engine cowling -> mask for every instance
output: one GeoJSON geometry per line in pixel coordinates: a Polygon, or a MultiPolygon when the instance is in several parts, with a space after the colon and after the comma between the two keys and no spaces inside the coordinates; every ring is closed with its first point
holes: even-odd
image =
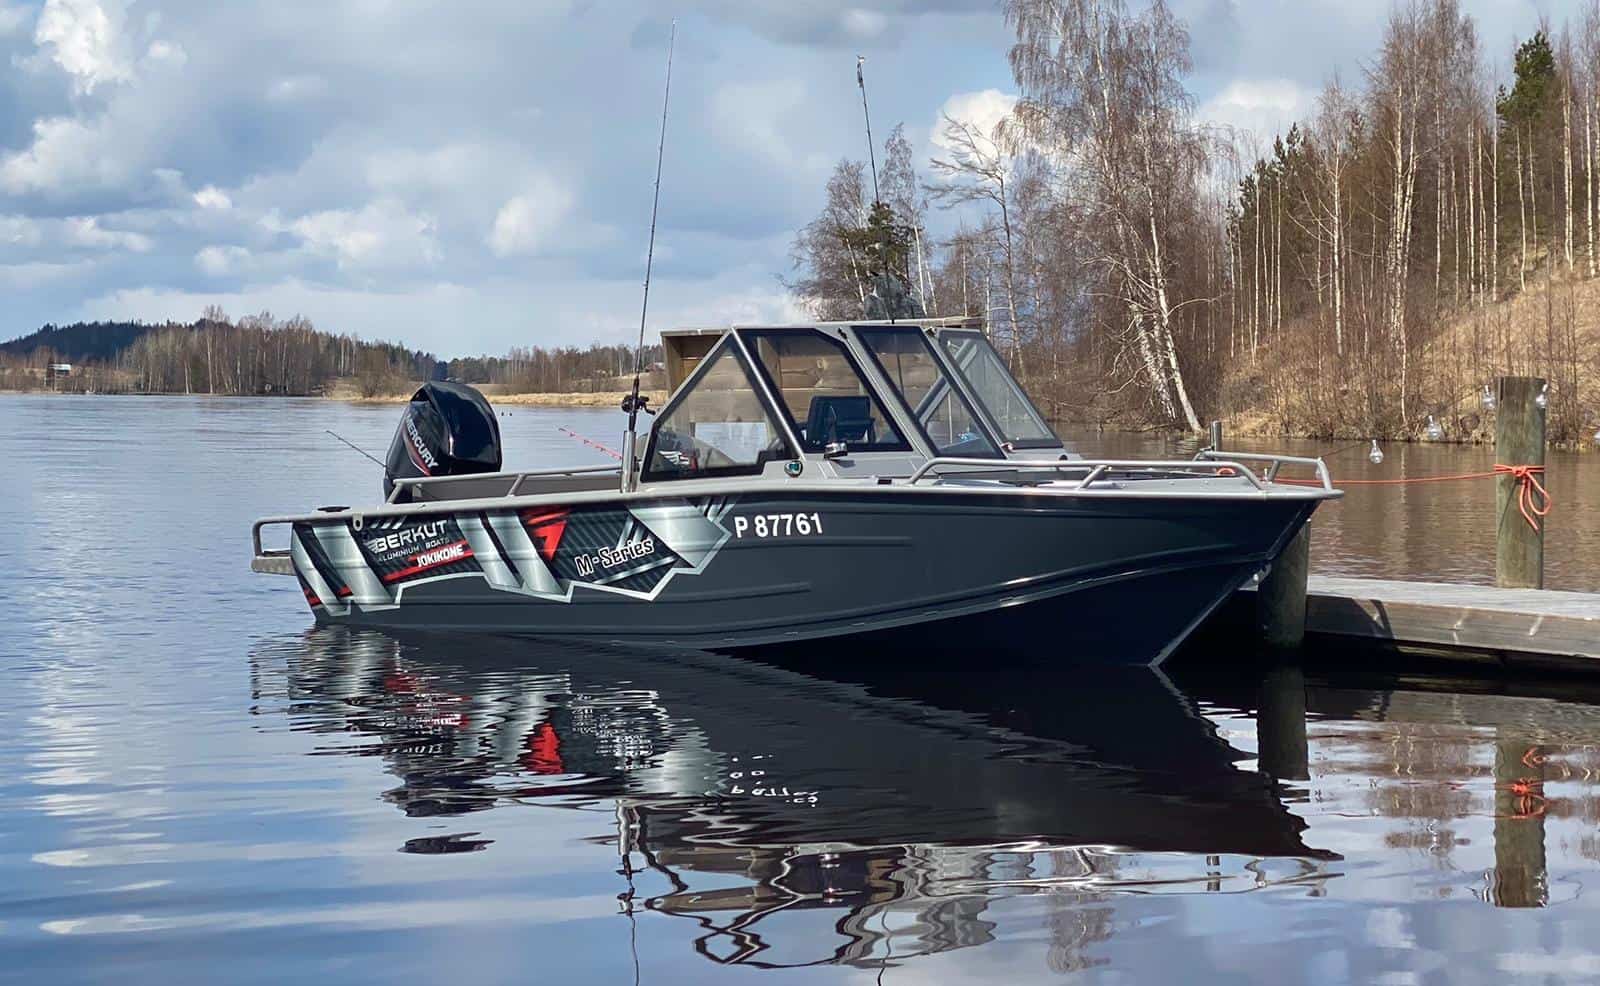
{"type": "MultiPolygon", "coordinates": [[[[498,472],[503,462],[497,415],[481,393],[468,385],[430,381],[418,389],[406,406],[385,460],[384,498],[391,496],[396,480],[498,472]]],[[[403,492],[396,502],[409,502],[411,497],[403,492]]]]}

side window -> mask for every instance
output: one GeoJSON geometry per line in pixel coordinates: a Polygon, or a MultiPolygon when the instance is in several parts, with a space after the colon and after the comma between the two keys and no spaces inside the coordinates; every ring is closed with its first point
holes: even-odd
{"type": "Polygon", "coordinates": [[[778,332],[751,332],[744,334],[775,391],[779,393],[806,451],[820,452],[833,442],[845,442],[853,451],[907,451],[911,449],[862,376],[844,345],[815,331],[786,331],[778,332]]]}
{"type": "Polygon", "coordinates": [[[758,471],[766,461],[791,457],[779,424],[768,414],[755,387],[748,367],[731,340],[723,342],[708,358],[709,365],[684,394],[666,407],[655,426],[644,470],[645,479],[673,479],[758,471]]]}
{"type": "Polygon", "coordinates": [[[920,329],[860,329],[856,332],[920,425],[927,439],[941,455],[986,457],[1000,455],[999,450],[981,427],[971,406],[953,385],[920,329]]]}

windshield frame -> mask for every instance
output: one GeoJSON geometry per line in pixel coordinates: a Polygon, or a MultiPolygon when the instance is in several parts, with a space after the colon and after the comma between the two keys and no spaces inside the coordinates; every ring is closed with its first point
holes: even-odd
{"type": "Polygon", "coordinates": [[[1005,447],[1013,450],[1024,449],[1064,448],[1064,444],[1021,384],[1012,373],[985,333],[977,329],[945,329],[938,332],[940,354],[973,397],[992,429],[1001,436],[1005,447]],[[986,400],[966,369],[960,364],[946,343],[947,339],[972,342],[987,352],[1002,372],[1002,382],[1027,416],[1050,437],[1046,438],[1014,439],[1007,435],[999,416],[986,400]]]}
{"type": "Polygon", "coordinates": [[[940,386],[946,388],[960,403],[990,448],[979,453],[961,454],[961,458],[1005,458],[1004,440],[1000,438],[966,391],[963,378],[957,376],[951,362],[945,359],[926,330],[916,325],[859,325],[853,327],[857,342],[878,371],[935,457],[953,454],[942,450],[925,425],[918,408],[912,405],[908,396],[896,382],[897,378],[888,368],[874,347],[872,340],[874,335],[915,335],[939,372],[939,382],[923,399],[924,405],[938,393],[940,386]]]}
{"type": "Polygon", "coordinates": [[[790,433],[785,414],[774,408],[759,369],[732,332],[728,332],[702,357],[687,378],[655,414],[642,455],[638,462],[640,482],[670,482],[761,475],[769,462],[799,459],[794,438],[790,433]],[[750,464],[707,468],[690,475],[657,471],[649,468],[656,449],[660,431],[673,412],[686,401],[722,354],[725,349],[732,352],[735,363],[744,374],[764,412],[775,426],[784,446],[782,454],[750,464]]]}

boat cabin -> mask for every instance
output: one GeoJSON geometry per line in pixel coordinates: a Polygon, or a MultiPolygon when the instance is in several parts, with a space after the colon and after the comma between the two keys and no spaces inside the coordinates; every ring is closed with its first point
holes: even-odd
{"type": "MultiPolygon", "coordinates": [[[[931,460],[1072,459],[974,320],[958,319],[673,330],[662,335],[670,395],[638,440],[638,486],[742,477],[869,480],[908,477],[931,460]]],[[[471,475],[400,481],[412,502],[491,496],[564,493],[617,488],[617,467],[471,475]]]]}
{"type": "Polygon", "coordinates": [[[875,475],[905,475],[935,456],[1000,460],[1017,453],[1063,452],[1064,448],[981,330],[969,320],[923,320],[914,322],[826,323],[797,326],[668,331],[662,337],[671,396],[659,412],[641,454],[641,482],[766,473],[771,466],[795,476],[815,463],[825,475],[846,476],[864,465],[875,475]]]}

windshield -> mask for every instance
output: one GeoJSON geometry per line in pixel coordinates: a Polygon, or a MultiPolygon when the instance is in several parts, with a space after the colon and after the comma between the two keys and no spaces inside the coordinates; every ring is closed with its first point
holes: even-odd
{"type": "Polygon", "coordinates": [[[844,442],[851,451],[910,451],[910,447],[882,407],[843,344],[816,331],[749,331],[742,334],[752,345],[756,358],[791,417],[791,422],[806,451],[823,452],[833,443],[844,442]]]}
{"type": "Polygon", "coordinates": [[[858,328],[857,333],[876,363],[916,419],[929,443],[942,455],[983,457],[1000,456],[998,445],[984,431],[973,408],[953,384],[921,330],[914,328],[858,328]]]}
{"type": "Polygon", "coordinates": [[[941,333],[941,340],[950,358],[1001,431],[1003,440],[1018,448],[1056,446],[1061,444],[986,338],[979,332],[947,332],[941,333]]]}

